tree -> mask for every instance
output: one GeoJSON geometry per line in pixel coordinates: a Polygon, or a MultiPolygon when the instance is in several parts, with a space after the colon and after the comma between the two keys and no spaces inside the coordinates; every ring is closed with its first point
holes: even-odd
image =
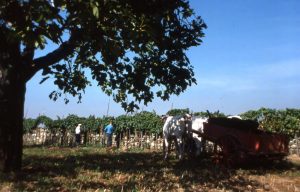
{"type": "MultiPolygon", "coordinates": [[[[54,100],[67,93],[77,97],[80,101],[85,89],[90,83],[87,78],[86,73],[91,70],[91,75],[106,94],[111,95],[116,102],[120,103],[126,111],[131,111],[137,108],[139,102],[149,103],[156,96],[165,100],[172,94],[179,94],[196,82],[193,70],[185,53],[190,47],[200,45],[201,39],[204,35],[203,30],[206,26],[202,19],[195,15],[189,4],[188,0],[129,0],[125,1],[99,0],[45,0],[28,1],[22,0],[7,0],[0,2],[0,106],[1,127],[0,134],[0,169],[8,171],[19,170],[21,166],[23,113],[26,84],[37,72],[42,71],[43,77],[41,83],[51,77],[55,79],[54,83],[59,88],[48,95],[54,100]],[[49,44],[54,44],[55,50],[48,52],[47,48],[49,44]],[[43,51],[44,55],[40,57],[34,56],[37,50],[43,51]]],[[[64,98],[67,104],[68,99],[64,98]]]]}
{"type": "Polygon", "coordinates": [[[45,127],[49,128],[52,127],[53,123],[53,120],[51,118],[44,115],[40,115],[42,116],[37,117],[34,127],[37,128],[40,124],[44,124],[45,126],[45,127]]]}
{"type": "Polygon", "coordinates": [[[190,113],[190,111],[187,107],[186,109],[172,109],[167,112],[167,114],[172,116],[183,115],[190,113]]]}
{"type": "Polygon", "coordinates": [[[24,117],[23,124],[24,133],[26,133],[31,132],[34,127],[36,123],[36,120],[31,118],[25,119],[24,117]]]}
{"type": "Polygon", "coordinates": [[[158,133],[162,132],[163,122],[159,116],[154,112],[143,111],[139,113],[138,113],[134,116],[135,126],[135,130],[151,133],[158,133]]]}
{"type": "Polygon", "coordinates": [[[287,134],[291,137],[293,137],[297,136],[300,132],[300,110],[298,109],[291,109],[287,108],[286,110],[280,110],[265,108],[261,108],[257,110],[251,110],[246,112],[240,115],[245,119],[250,119],[255,120],[259,122],[259,128],[267,131],[281,133],[287,134]]]}

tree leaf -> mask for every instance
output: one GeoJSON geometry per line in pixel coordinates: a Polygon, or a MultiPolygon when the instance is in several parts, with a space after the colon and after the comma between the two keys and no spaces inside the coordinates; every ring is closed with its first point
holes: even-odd
{"type": "Polygon", "coordinates": [[[93,15],[97,18],[99,18],[99,10],[97,6],[93,6],[93,15]]]}

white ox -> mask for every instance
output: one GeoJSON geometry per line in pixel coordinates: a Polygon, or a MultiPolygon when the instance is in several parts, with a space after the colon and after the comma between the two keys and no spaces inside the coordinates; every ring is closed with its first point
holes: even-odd
{"type": "Polygon", "coordinates": [[[183,116],[167,116],[163,127],[164,148],[164,158],[167,159],[169,152],[170,154],[171,142],[173,138],[175,140],[176,156],[181,160],[183,156],[184,152],[184,149],[183,138],[186,133],[187,129],[187,122],[191,116],[187,114],[183,116]]]}
{"type": "MultiPolygon", "coordinates": [[[[192,116],[192,130],[194,130],[198,132],[203,133],[204,125],[205,122],[207,122],[208,118],[206,118],[194,116],[193,118],[192,116]]],[[[196,156],[200,155],[201,152],[204,147],[204,143],[203,138],[198,135],[197,133],[193,133],[192,136],[196,146],[196,156]]]]}

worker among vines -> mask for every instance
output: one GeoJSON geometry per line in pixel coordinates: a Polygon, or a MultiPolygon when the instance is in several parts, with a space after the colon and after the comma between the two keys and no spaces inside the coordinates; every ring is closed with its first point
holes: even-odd
{"type": "Polygon", "coordinates": [[[112,145],[112,137],[114,129],[113,124],[112,126],[112,121],[110,121],[110,122],[104,129],[104,130],[106,137],[107,141],[106,139],[106,145],[107,147],[111,147],[112,145]]]}
{"type": "Polygon", "coordinates": [[[75,129],[75,138],[76,146],[80,145],[81,141],[81,133],[80,135],[81,131],[81,124],[78,124],[76,128],[75,129]]]}

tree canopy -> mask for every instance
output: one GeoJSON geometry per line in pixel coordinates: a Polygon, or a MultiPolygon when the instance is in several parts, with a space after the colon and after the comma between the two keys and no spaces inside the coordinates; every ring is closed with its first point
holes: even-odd
{"type": "MultiPolygon", "coordinates": [[[[42,69],[44,78],[41,83],[51,77],[58,88],[50,93],[50,98],[55,100],[66,93],[76,96],[81,100],[85,89],[90,83],[85,73],[91,71],[92,77],[106,94],[113,96],[114,101],[120,103],[125,110],[130,111],[138,107],[137,103],[142,102],[146,104],[156,97],[166,100],[172,94],[179,94],[196,81],[193,70],[185,53],[188,48],[201,44],[201,39],[204,35],[203,30],[206,26],[201,17],[195,15],[187,0],[129,0],[125,1],[101,0],[95,0],[85,1],[81,0],[25,1],[8,0],[0,3],[1,16],[0,20],[1,30],[8,42],[14,42],[19,46],[24,64],[22,74],[27,81],[38,71],[42,69]],[[34,53],[37,49],[45,51],[45,55],[37,58],[34,53]],[[47,53],[49,44],[56,44],[56,49],[47,53]]],[[[68,99],[64,97],[66,104],[68,99]]]]}

